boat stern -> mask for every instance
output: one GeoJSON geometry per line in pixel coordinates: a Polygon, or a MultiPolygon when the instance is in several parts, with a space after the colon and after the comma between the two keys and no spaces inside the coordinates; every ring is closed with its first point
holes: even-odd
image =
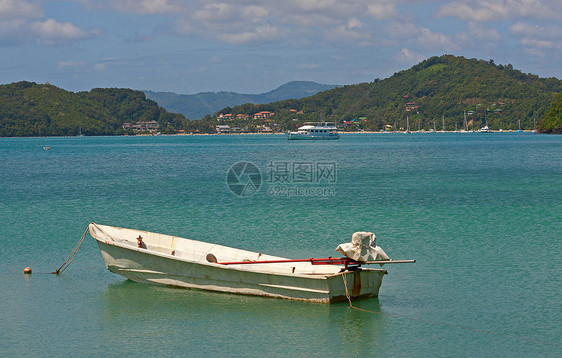
{"type": "Polygon", "coordinates": [[[345,271],[329,277],[328,282],[330,294],[330,303],[340,302],[348,300],[348,297],[355,300],[358,299],[377,297],[384,275],[387,274],[387,270],[381,269],[368,269],[360,268],[350,271],[345,271]]]}

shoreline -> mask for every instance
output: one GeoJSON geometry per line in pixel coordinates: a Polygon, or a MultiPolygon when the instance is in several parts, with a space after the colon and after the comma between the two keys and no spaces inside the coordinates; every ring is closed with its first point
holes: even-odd
{"type": "MultiPolygon", "coordinates": [[[[187,136],[230,136],[253,135],[287,135],[283,132],[277,132],[275,133],[199,133],[187,133],[165,134],[148,134],[126,135],[111,135],[89,136],[85,135],[81,136],[31,136],[23,137],[19,136],[9,137],[0,137],[0,139],[15,138],[82,138],[87,137],[91,138],[96,137],[100,138],[105,137],[109,138],[114,137],[142,137],[187,136]]],[[[341,135],[352,134],[384,134],[388,135],[393,134],[452,134],[494,134],[525,133],[546,134],[550,133],[544,133],[536,132],[533,130],[522,130],[521,132],[513,131],[504,131],[492,130],[489,132],[480,132],[476,131],[472,132],[438,131],[434,132],[426,131],[424,132],[412,131],[408,133],[402,131],[392,132],[368,131],[355,131],[351,132],[343,131],[337,132],[341,135]]]]}

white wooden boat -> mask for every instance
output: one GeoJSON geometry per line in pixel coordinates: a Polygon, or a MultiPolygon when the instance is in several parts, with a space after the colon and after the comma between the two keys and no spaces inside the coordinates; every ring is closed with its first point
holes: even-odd
{"type": "MultiPolygon", "coordinates": [[[[130,229],[121,228],[91,223],[89,227],[90,235],[97,241],[108,270],[137,282],[232,293],[329,303],[347,300],[347,295],[354,299],[377,296],[383,277],[388,271],[382,269],[363,268],[358,265],[351,266],[315,263],[311,260],[329,260],[325,259],[292,260],[234,248],[162,234],[130,229]]],[[[394,263],[394,261],[386,261],[382,263],[394,263]]],[[[368,263],[381,263],[374,261],[368,263]]]]}

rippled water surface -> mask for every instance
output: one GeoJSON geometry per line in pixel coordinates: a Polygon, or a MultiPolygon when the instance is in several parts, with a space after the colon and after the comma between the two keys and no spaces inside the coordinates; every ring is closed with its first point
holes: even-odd
{"type": "MultiPolygon", "coordinates": [[[[511,133],[495,134],[343,134],[339,141],[294,142],[277,135],[36,138],[0,138],[0,356],[271,356],[352,357],[471,356],[502,357],[510,356],[557,357],[562,354],[561,328],[562,136],[511,133]],[[383,315],[349,309],[347,304],[324,305],[136,284],[107,271],[94,239],[88,238],[72,266],[60,276],[43,274],[59,268],[90,222],[166,233],[293,258],[337,256],[334,247],[350,240],[354,231],[374,231],[378,242],[393,259],[416,259],[417,263],[389,266],[378,298],[355,302],[356,307],[387,314],[383,315]],[[259,191],[239,196],[228,189],[227,172],[237,162],[250,162],[258,168],[261,179],[259,191]],[[35,271],[31,276],[22,274],[27,265],[35,271]]],[[[253,182],[253,176],[241,176],[241,183],[253,182]]]]}

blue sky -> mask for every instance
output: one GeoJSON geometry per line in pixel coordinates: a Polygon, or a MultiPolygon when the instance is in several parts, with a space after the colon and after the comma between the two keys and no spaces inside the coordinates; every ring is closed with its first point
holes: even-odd
{"type": "Polygon", "coordinates": [[[232,91],[244,93],[262,93],[293,80],[307,80],[328,84],[351,84],[386,78],[429,57],[449,54],[494,61],[498,64],[512,64],[516,69],[541,76],[562,78],[562,0],[222,0],[212,1],[150,0],[0,0],[0,84],[24,80],[52,84],[71,91],[81,91],[99,87],[117,87],[190,94],[206,91],[232,91]]]}

